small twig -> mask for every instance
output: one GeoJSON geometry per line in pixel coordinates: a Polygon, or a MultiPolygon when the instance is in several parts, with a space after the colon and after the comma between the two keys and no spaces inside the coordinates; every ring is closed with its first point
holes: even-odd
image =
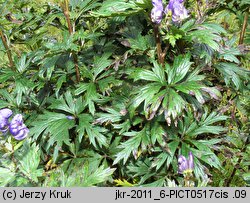
{"type": "Polygon", "coordinates": [[[11,50],[10,50],[8,45],[7,42],[6,37],[5,37],[3,32],[2,31],[1,29],[0,32],[0,33],[3,44],[6,50],[9,61],[9,65],[12,70],[14,70],[14,63],[12,59],[12,55],[11,50]]]}
{"type": "Polygon", "coordinates": [[[243,23],[242,28],[240,34],[239,45],[243,44],[245,32],[246,32],[247,23],[248,19],[249,11],[246,11],[245,14],[243,23]]]}
{"type": "MultiPolygon", "coordinates": [[[[67,24],[68,26],[68,30],[71,36],[73,34],[73,30],[72,25],[70,20],[69,5],[69,0],[64,0],[64,5],[62,5],[63,10],[65,18],[66,18],[67,24]]],[[[78,63],[78,59],[76,53],[73,51],[72,50],[72,55],[75,67],[76,76],[76,80],[78,84],[80,81],[80,75],[78,63]]]]}

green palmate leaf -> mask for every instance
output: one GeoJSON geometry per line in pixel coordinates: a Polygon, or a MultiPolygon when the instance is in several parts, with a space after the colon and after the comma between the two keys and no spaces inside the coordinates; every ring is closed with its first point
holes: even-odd
{"type": "Polygon", "coordinates": [[[63,75],[59,77],[56,83],[56,92],[55,92],[57,99],[59,96],[59,91],[61,90],[63,83],[66,83],[67,79],[66,80],[66,75],[63,75]]]}
{"type": "Polygon", "coordinates": [[[35,86],[35,84],[31,81],[23,77],[19,77],[17,78],[16,79],[16,90],[15,88],[16,94],[16,104],[19,106],[21,103],[23,99],[23,95],[28,95],[29,91],[31,91],[35,86]]]}
{"type": "Polygon", "coordinates": [[[174,155],[179,145],[179,140],[175,140],[170,142],[166,144],[164,144],[166,145],[161,147],[164,149],[166,149],[167,153],[165,152],[159,154],[155,160],[152,165],[152,167],[156,167],[156,170],[158,170],[164,165],[168,168],[173,161],[174,157],[174,155]]]}
{"type": "Polygon", "coordinates": [[[198,29],[193,31],[187,32],[189,33],[185,36],[185,40],[186,39],[191,42],[193,41],[200,44],[202,43],[207,45],[211,47],[213,49],[218,51],[219,50],[219,46],[218,41],[220,41],[221,37],[217,34],[214,33],[210,30],[198,29]]]}
{"type": "Polygon", "coordinates": [[[184,109],[185,105],[186,102],[183,99],[177,92],[170,88],[167,92],[163,100],[162,105],[163,108],[166,109],[165,116],[166,118],[171,116],[172,114],[173,118],[176,118],[177,114],[178,114],[184,109]]]}
{"type": "Polygon", "coordinates": [[[154,61],[154,63],[153,61],[154,67],[151,69],[154,71],[144,70],[146,69],[141,69],[137,68],[132,74],[131,76],[135,81],[140,80],[152,81],[161,83],[162,85],[166,84],[165,74],[163,69],[159,64],[154,61]]]}
{"type": "MultiPolygon", "coordinates": [[[[3,89],[0,90],[1,99],[4,98],[6,100],[7,100],[8,103],[13,105],[14,107],[14,99],[13,95],[9,94],[7,90],[3,89]]],[[[5,101],[4,101],[2,101],[4,105],[5,101]]]]}
{"type": "Polygon", "coordinates": [[[187,32],[185,37],[184,37],[186,40],[200,44],[205,44],[209,46],[213,49],[218,51],[219,49],[219,42],[221,39],[220,34],[226,32],[220,25],[216,24],[209,23],[205,23],[198,25],[191,23],[192,24],[183,25],[181,29],[187,32]]]}
{"type": "MultiPolygon", "coordinates": [[[[48,111],[43,114],[38,116],[38,118],[31,124],[35,127],[30,128],[30,136],[34,137],[33,138],[33,139],[37,139],[39,135],[43,134],[42,135],[48,137],[47,150],[56,143],[57,148],[56,146],[54,153],[57,154],[58,150],[63,144],[64,143],[70,146],[69,130],[74,127],[76,121],[67,119],[66,115],[58,113],[50,112],[49,113],[48,111]]],[[[54,159],[58,158],[55,155],[54,159]]]]}
{"type": "Polygon", "coordinates": [[[91,14],[96,17],[102,16],[101,17],[120,16],[124,15],[126,16],[136,13],[142,10],[142,8],[138,7],[135,3],[134,1],[128,0],[118,0],[114,1],[112,0],[108,0],[104,2],[103,2],[102,6],[95,12],[92,12],[91,14]]]}
{"type": "Polygon", "coordinates": [[[72,5],[73,10],[77,10],[76,14],[75,12],[75,18],[76,19],[81,16],[81,15],[89,10],[97,7],[101,5],[101,4],[97,2],[100,0],[83,0],[85,1],[79,0],[71,0],[70,3],[71,7],[72,5]],[[80,9],[79,10],[81,11],[78,11],[78,9],[80,9]]]}
{"type": "Polygon", "coordinates": [[[172,69],[167,63],[166,66],[166,71],[168,75],[168,84],[174,84],[182,80],[186,75],[188,71],[189,70],[192,63],[190,61],[190,54],[188,54],[184,56],[179,56],[175,57],[174,63],[172,69]]]}
{"type": "Polygon", "coordinates": [[[218,169],[221,169],[222,167],[219,159],[210,149],[210,148],[205,145],[201,144],[202,143],[193,142],[193,143],[197,148],[199,150],[193,149],[192,150],[193,154],[199,159],[206,163],[212,167],[214,167],[218,169]]]}
{"type": "Polygon", "coordinates": [[[85,164],[82,170],[77,171],[72,175],[68,177],[67,176],[66,186],[69,187],[76,186],[87,187],[96,185],[105,181],[112,175],[115,170],[108,167],[109,168],[104,168],[104,166],[100,166],[100,167],[93,170],[89,170],[89,164],[85,163],[85,164]]]}
{"type": "Polygon", "coordinates": [[[138,184],[140,185],[142,184],[151,177],[156,174],[152,169],[150,166],[151,165],[150,158],[149,160],[148,158],[143,161],[137,161],[135,166],[131,164],[127,167],[129,171],[129,172],[134,174],[133,177],[140,177],[140,180],[138,184]]]}
{"type": "Polygon", "coordinates": [[[136,36],[130,37],[128,38],[129,44],[130,44],[132,49],[138,51],[145,51],[149,48],[150,48],[152,43],[152,39],[151,36],[142,36],[141,33],[136,33],[136,36]]]}
{"type": "Polygon", "coordinates": [[[29,65],[29,60],[27,60],[27,56],[25,52],[18,61],[17,57],[16,59],[15,57],[15,65],[19,73],[23,73],[27,68],[29,65]]]}
{"type": "Polygon", "coordinates": [[[248,186],[250,185],[250,173],[245,173],[244,175],[243,173],[243,178],[248,186]]]}
{"type": "Polygon", "coordinates": [[[247,70],[239,67],[239,66],[233,63],[226,63],[222,62],[215,65],[215,66],[220,72],[223,75],[226,85],[234,84],[235,88],[238,90],[242,90],[244,85],[244,81],[249,80],[250,76],[250,71],[247,70]]]}
{"type": "Polygon", "coordinates": [[[172,116],[174,119],[179,114],[180,114],[190,100],[191,95],[195,97],[198,102],[202,104],[205,102],[203,94],[209,94],[212,98],[219,99],[221,96],[220,92],[216,89],[212,87],[206,87],[202,82],[204,76],[198,74],[200,70],[196,69],[190,73],[191,64],[190,59],[190,54],[185,55],[180,55],[175,58],[172,68],[169,64],[166,64],[165,69],[166,75],[164,72],[162,67],[155,62],[152,71],[143,69],[137,69],[129,76],[136,80],[141,80],[150,81],[150,83],[138,90],[137,94],[132,101],[132,105],[134,108],[138,107],[144,100],[144,108],[146,119],[151,120],[155,116],[157,111],[164,112],[165,114],[165,118],[168,119],[172,116]]]}
{"type": "Polygon", "coordinates": [[[91,114],[94,115],[95,111],[95,108],[94,101],[98,99],[100,96],[97,92],[96,88],[96,84],[94,83],[83,83],[79,85],[79,87],[75,90],[75,94],[77,95],[81,95],[79,94],[85,93],[85,102],[88,107],[91,114]]]}
{"type": "Polygon", "coordinates": [[[183,35],[177,34],[167,34],[166,37],[167,40],[169,40],[169,42],[174,48],[175,45],[177,40],[183,37],[181,36],[183,35]]]}
{"type": "Polygon", "coordinates": [[[86,164],[84,167],[83,171],[84,177],[84,183],[81,185],[77,184],[77,186],[84,186],[86,187],[94,185],[101,183],[105,181],[114,173],[115,169],[111,169],[110,167],[106,168],[103,167],[105,166],[101,166],[93,171],[91,171],[88,169],[88,165],[86,164]]]}
{"type": "Polygon", "coordinates": [[[96,80],[97,76],[106,68],[112,64],[112,60],[107,59],[109,58],[109,54],[106,54],[99,58],[100,57],[96,57],[94,60],[94,68],[92,69],[93,75],[93,80],[96,80]]]}
{"type": "Polygon", "coordinates": [[[160,153],[156,158],[152,164],[152,167],[156,167],[156,170],[159,170],[161,166],[165,164],[167,159],[171,157],[170,154],[166,153],[160,153]]]}
{"type": "Polygon", "coordinates": [[[53,103],[48,107],[51,109],[55,109],[64,111],[73,115],[77,115],[81,113],[83,111],[84,107],[82,97],[74,98],[72,96],[70,92],[71,91],[67,91],[64,95],[64,97],[62,96],[57,99],[53,99],[51,103],[53,103]]]}
{"type": "Polygon", "coordinates": [[[213,112],[212,113],[208,115],[207,110],[203,115],[199,123],[193,122],[193,119],[189,117],[189,118],[186,117],[184,126],[188,126],[190,127],[186,128],[184,133],[188,136],[193,137],[195,137],[201,134],[207,133],[210,134],[218,134],[226,130],[225,129],[223,126],[211,125],[221,121],[225,121],[228,117],[226,116],[220,115],[213,112]]]}
{"type": "Polygon", "coordinates": [[[0,83],[3,83],[7,81],[11,78],[17,76],[17,73],[15,72],[10,69],[1,69],[0,72],[0,83]]]}
{"type": "Polygon", "coordinates": [[[241,53],[239,49],[237,48],[230,48],[232,49],[227,48],[223,48],[221,51],[220,49],[219,58],[232,62],[239,64],[240,62],[238,58],[236,57],[239,55],[241,55],[241,53]]]}
{"type": "Polygon", "coordinates": [[[9,183],[13,181],[14,181],[15,177],[16,178],[15,174],[16,176],[15,172],[8,168],[6,168],[0,167],[0,185],[1,187],[5,187],[8,186],[9,183]]]}
{"type": "Polygon", "coordinates": [[[105,186],[105,182],[107,182],[111,177],[115,170],[109,167],[105,167],[104,165],[93,167],[92,168],[92,163],[87,160],[83,159],[75,160],[74,158],[73,162],[75,162],[74,166],[70,165],[68,165],[69,170],[66,172],[61,168],[57,170],[50,174],[50,178],[49,176],[46,181],[45,186],[54,186],[59,185],[63,187],[79,187],[101,186],[105,186]]]}
{"type": "Polygon", "coordinates": [[[155,145],[156,141],[161,145],[164,143],[163,138],[164,135],[165,137],[165,132],[163,128],[160,124],[161,123],[155,122],[153,124],[152,122],[151,131],[151,141],[153,145],[154,143],[155,145]]]}
{"type": "Polygon", "coordinates": [[[132,104],[134,108],[138,107],[143,101],[147,99],[147,100],[151,100],[154,96],[159,91],[161,87],[161,85],[157,83],[152,83],[150,84],[149,84],[143,87],[139,90],[138,91],[139,94],[132,100],[132,104]]]}
{"type": "Polygon", "coordinates": [[[96,126],[92,124],[94,121],[92,116],[87,114],[82,114],[80,115],[79,116],[79,126],[77,127],[77,131],[79,135],[79,141],[80,143],[84,135],[88,135],[87,136],[89,139],[90,143],[97,147],[97,143],[96,145],[97,142],[99,146],[108,146],[107,138],[102,134],[106,132],[106,129],[96,126]]]}
{"type": "Polygon", "coordinates": [[[154,72],[147,70],[143,69],[139,69],[139,68],[130,76],[133,77],[135,81],[137,80],[141,80],[152,81],[159,82],[159,78],[156,76],[154,72]]]}
{"type": "Polygon", "coordinates": [[[48,80],[50,80],[53,72],[55,68],[56,64],[56,62],[59,60],[60,56],[58,55],[54,55],[56,56],[53,56],[49,58],[45,58],[41,63],[41,68],[39,70],[39,77],[44,78],[48,80]]]}
{"type": "Polygon", "coordinates": [[[98,119],[96,120],[98,123],[102,123],[109,122],[113,123],[117,122],[121,120],[122,114],[119,112],[111,108],[106,108],[105,110],[109,113],[100,113],[96,116],[98,116],[98,119]]]}
{"type": "Polygon", "coordinates": [[[18,167],[19,168],[21,173],[23,174],[29,179],[35,182],[38,182],[38,177],[41,177],[43,173],[43,169],[39,169],[40,157],[40,152],[38,146],[37,146],[34,144],[31,145],[27,142],[25,142],[20,151],[17,152],[17,156],[19,164],[18,167]]]}
{"type": "Polygon", "coordinates": [[[148,145],[150,140],[145,127],[142,131],[136,132],[135,131],[131,132],[124,133],[124,136],[128,136],[131,137],[131,138],[124,142],[119,146],[118,147],[122,149],[116,156],[115,161],[114,159],[113,165],[117,164],[119,161],[123,159],[123,164],[125,164],[131,154],[134,150],[138,150],[138,148],[141,144],[148,145]]]}

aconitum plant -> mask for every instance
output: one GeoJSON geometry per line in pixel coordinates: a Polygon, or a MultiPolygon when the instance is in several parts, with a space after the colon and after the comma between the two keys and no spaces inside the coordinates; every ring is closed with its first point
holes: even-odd
{"type": "Polygon", "coordinates": [[[249,165],[250,148],[249,131],[249,89],[250,73],[247,49],[249,42],[247,37],[248,27],[249,4],[244,1],[234,1],[234,4],[225,4],[226,0],[217,1],[157,0],[75,0],[43,1],[29,0],[28,4],[18,1],[9,1],[3,5],[0,32],[0,186],[76,187],[99,186],[181,187],[228,186],[250,186],[249,165]]]}

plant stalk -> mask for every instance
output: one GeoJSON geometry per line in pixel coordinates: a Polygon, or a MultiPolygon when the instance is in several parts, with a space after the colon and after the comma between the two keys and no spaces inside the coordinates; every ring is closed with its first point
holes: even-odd
{"type": "Polygon", "coordinates": [[[9,65],[12,70],[14,70],[14,63],[12,59],[12,55],[11,50],[10,50],[8,45],[7,42],[6,37],[5,37],[3,32],[2,31],[1,29],[0,32],[0,33],[3,44],[6,50],[9,61],[9,65]]]}
{"type": "Polygon", "coordinates": [[[200,20],[202,16],[200,8],[200,1],[198,0],[196,2],[197,6],[198,18],[200,20]]]}
{"type": "Polygon", "coordinates": [[[239,45],[243,44],[245,32],[246,32],[247,23],[248,19],[249,12],[248,9],[245,13],[244,19],[242,27],[240,34],[239,45]]]}
{"type": "Polygon", "coordinates": [[[154,25],[154,32],[156,43],[157,52],[158,58],[158,63],[164,65],[164,60],[166,53],[165,55],[162,51],[161,45],[161,41],[159,32],[159,28],[158,25],[154,25]]]}
{"type": "MultiPolygon", "coordinates": [[[[67,22],[68,28],[68,30],[71,36],[73,34],[73,30],[72,25],[70,20],[69,5],[69,0],[64,0],[64,5],[62,6],[64,14],[65,17],[67,22]]],[[[73,51],[72,50],[72,55],[75,68],[76,76],[76,82],[79,83],[80,81],[80,75],[78,63],[78,58],[75,52],[73,51]]]]}

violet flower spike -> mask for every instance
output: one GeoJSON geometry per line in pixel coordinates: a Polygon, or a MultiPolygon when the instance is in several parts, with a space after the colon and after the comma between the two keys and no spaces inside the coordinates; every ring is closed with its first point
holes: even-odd
{"type": "Polygon", "coordinates": [[[188,167],[188,163],[186,158],[182,155],[181,154],[178,158],[178,173],[182,173],[181,174],[185,171],[186,171],[188,167]]]}
{"type": "Polygon", "coordinates": [[[0,130],[3,134],[7,133],[7,132],[9,128],[9,122],[8,120],[12,114],[12,111],[10,109],[6,108],[2,109],[0,111],[0,130]]]}
{"type": "Polygon", "coordinates": [[[160,24],[161,20],[162,20],[164,11],[163,7],[162,0],[152,0],[153,8],[151,11],[151,19],[153,23],[160,24]]]}
{"type": "Polygon", "coordinates": [[[172,20],[176,25],[176,23],[180,23],[183,20],[188,17],[188,12],[184,6],[184,0],[170,0],[169,3],[165,9],[165,11],[164,11],[166,14],[171,13],[172,15],[172,20]]]}
{"type": "Polygon", "coordinates": [[[191,173],[194,169],[194,163],[193,156],[192,152],[189,152],[188,159],[182,155],[181,154],[178,158],[178,173],[182,174],[185,173],[191,173]]]}
{"type": "Polygon", "coordinates": [[[23,119],[21,114],[16,114],[18,115],[15,115],[11,122],[10,121],[9,128],[10,132],[16,140],[21,140],[27,137],[27,136],[29,132],[29,130],[23,122],[23,119]]]}

